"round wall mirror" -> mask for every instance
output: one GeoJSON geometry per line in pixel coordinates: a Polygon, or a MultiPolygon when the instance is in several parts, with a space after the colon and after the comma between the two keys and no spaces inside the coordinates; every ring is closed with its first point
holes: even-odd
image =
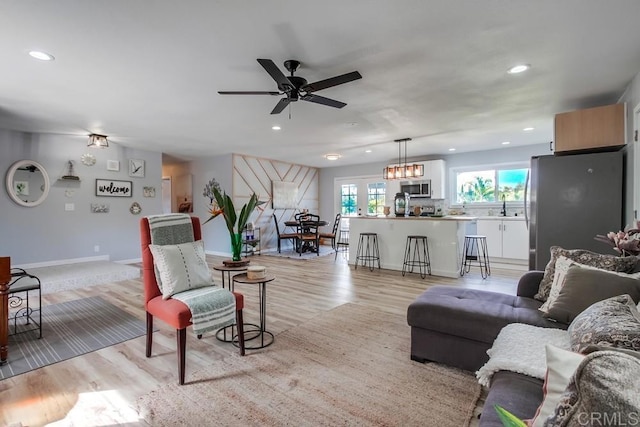
{"type": "Polygon", "coordinates": [[[43,166],[37,162],[30,160],[21,160],[16,162],[9,168],[6,178],[6,190],[13,201],[22,206],[29,207],[33,207],[42,203],[46,198],[49,192],[50,186],[49,176],[43,166]]]}

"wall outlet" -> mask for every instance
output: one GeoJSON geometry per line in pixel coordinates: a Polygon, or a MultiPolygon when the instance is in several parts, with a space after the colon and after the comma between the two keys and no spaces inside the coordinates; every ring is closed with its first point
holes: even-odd
{"type": "Polygon", "coordinates": [[[95,245],[94,248],[94,252],[98,253],[99,251],[100,253],[100,247],[99,245],[95,245]]]}
{"type": "Polygon", "coordinates": [[[74,211],[75,209],[75,204],[73,203],[65,203],[65,211],[74,211]]]}

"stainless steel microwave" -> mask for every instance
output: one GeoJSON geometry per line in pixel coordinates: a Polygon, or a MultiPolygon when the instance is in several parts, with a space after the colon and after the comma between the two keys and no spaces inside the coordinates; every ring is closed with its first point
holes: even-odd
{"type": "Polygon", "coordinates": [[[431,180],[421,180],[423,181],[408,182],[404,182],[400,184],[401,192],[406,193],[413,197],[424,197],[428,198],[432,196],[432,191],[431,180]]]}

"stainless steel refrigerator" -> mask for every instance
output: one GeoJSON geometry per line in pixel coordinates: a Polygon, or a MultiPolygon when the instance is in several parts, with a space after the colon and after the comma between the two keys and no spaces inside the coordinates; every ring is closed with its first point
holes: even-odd
{"type": "Polygon", "coordinates": [[[550,247],[556,245],[568,249],[586,249],[594,252],[615,254],[607,244],[593,239],[596,235],[623,229],[623,195],[624,161],[622,151],[555,156],[536,156],[531,159],[530,189],[529,196],[530,208],[527,216],[530,237],[529,270],[543,270],[550,259],[550,247]]]}

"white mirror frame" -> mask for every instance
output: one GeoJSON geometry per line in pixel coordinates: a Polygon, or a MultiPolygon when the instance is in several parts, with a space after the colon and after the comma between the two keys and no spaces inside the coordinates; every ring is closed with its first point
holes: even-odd
{"type": "Polygon", "coordinates": [[[48,175],[44,167],[38,162],[31,160],[21,160],[14,163],[9,169],[6,176],[6,190],[12,200],[19,205],[26,207],[35,207],[42,203],[48,195],[50,188],[50,183],[48,175]],[[13,182],[16,171],[21,167],[29,166],[31,165],[36,166],[41,173],[42,173],[44,182],[43,194],[35,201],[29,202],[20,199],[14,190],[13,182]]]}

